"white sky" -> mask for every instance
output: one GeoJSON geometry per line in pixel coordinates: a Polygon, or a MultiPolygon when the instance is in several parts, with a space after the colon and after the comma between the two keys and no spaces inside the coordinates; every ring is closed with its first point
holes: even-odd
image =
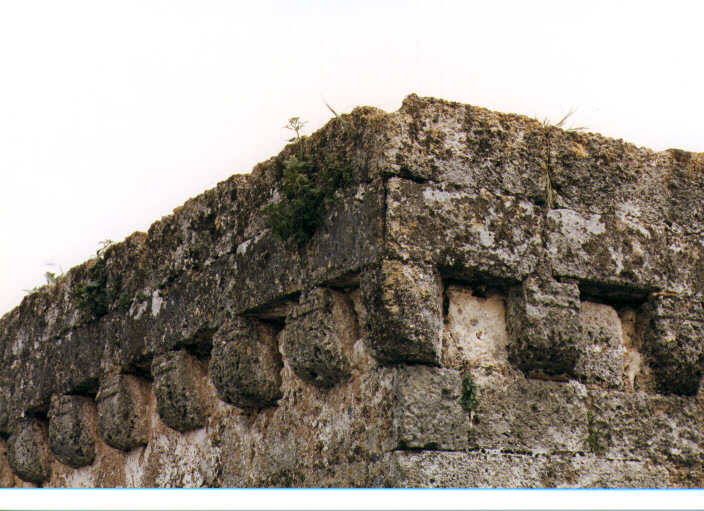
{"type": "Polygon", "coordinates": [[[307,134],[322,126],[331,115],[320,96],[342,113],[358,105],[372,105],[393,112],[409,92],[556,120],[574,106],[574,124],[658,150],[674,147],[704,152],[702,65],[704,7],[696,2],[502,1],[203,1],[0,1],[0,315],[20,303],[26,289],[45,284],[44,272],[69,268],[91,257],[103,239],[121,240],[136,230],[146,231],[152,222],[234,173],[248,173],[253,165],[279,152],[290,134],[281,128],[295,114],[308,121],[307,134]]]}

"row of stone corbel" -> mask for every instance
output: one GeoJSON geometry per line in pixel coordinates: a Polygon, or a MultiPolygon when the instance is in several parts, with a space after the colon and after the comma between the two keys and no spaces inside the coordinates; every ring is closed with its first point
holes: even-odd
{"type": "MultiPolygon", "coordinates": [[[[147,410],[149,383],[133,375],[120,374],[103,377],[96,398],[69,395],[56,397],[50,406],[48,428],[36,417],[19,420],[8,442],[8,457],[13,470],[22,480],[41,483],[50,478],[52,454],[62,463],[74,468],[90,465],[95,460],[95,442],[99,436],[108,446],[127,451],[148,443],[150,433],[147,410]]],[[[436,268],[387,260],[365,272],[360,281],[361,300],[369,350],[380,364],[413,363],[440,365],[442,342],[442,280],[436,268]]],[[[573,341],[577,335],[580,300],[577,283],[561,283],[549,278],[531,277],[509,292],[507,314],[510,341],[509,354],[512,363],[526,373],[568,374],[574,368],[576,354],[573,341]]],[[[329,388],[350,377],[351,347],[358,335],[354,305],[345,293],[327,288],[316,288],[305,293],[287,316],[282,348],[289,366],[298,377],[310,384],[329,388]]],[[[238,317],[222,326],[214,335],[209,374],[221,400],[244,409],[255,410],[274,405],[282,397],[281,370],[283,364],[277,327],[255,318],[238,317]]],[[[677,388],[687,395],[696,392],[701,374],[701,350],[704,315],[700,302],[668,299],[656,299],[646,305],[651,356],[661,356],[660,370],[661,386],[677,388]],[[672,335],[680,342],[672,344],[672,335]]],[[[157,356],[152,364],[157,413],[166,425],[182,433],[205,426],[212,403],[203,382],[209,371],[203,361],[181,349],[157,356]]]]}

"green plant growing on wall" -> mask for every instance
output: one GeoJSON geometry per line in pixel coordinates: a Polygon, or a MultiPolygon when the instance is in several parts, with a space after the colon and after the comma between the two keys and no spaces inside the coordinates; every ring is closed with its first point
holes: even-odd
{"type": "MultiPolygon", "coordinates": [[[[54,272],[46,271],[44,276],[45,276],[47,283],[45,284],[51,286],[56,284],[59,280],[65,276],[62,268],[61,267],[58,275],[54,272]]],[[[37,286],[30,290],[26,289],[23,289],[24,292],[31,295],[39,292],[42,287],[37,286]]]]}
{"type": "Polygon", "coordinates": [[[588,412],[587,417],[587,427],[588,435],[584,442],[586,447],[590,452],[597,453],[603,452],[604,448],[601,442],[602,435],[597,431],[594,417],[592,412],[588,412]]]}
{"type": "Polygon", "coordinates": [[[546,118],[542,121],[542,125],[545,136],[545,144],[546,150],[545,155],[541,164],[544,173],[545,185],[545,203],[548,210],[554,208],[557,195],[554,182],[554,163],[552,159],[552,134],[555,129],[562,129],[565,131],[582,131],[586,127],[575,127],[565,128],[564,126],[567,120],[575,113],[576,109],[572,108],[559,122],[553,124],[546,118]]]}
{"type": "Polygon", "coordinates": [[[300,121],[299,117],[292,117],[285,128],[295,131],[296,136],[289,140],[298,144],[298,154],[285,161],[280,188],[283,196],[280,202],[264,207],[264,212],[273,231],[284,241],[292,241],[300,247],[307,242],[321,224],[328,206],[335,198],[336,190],[350,186],[352,179],[352,172],[349,166],[336,161],[327,161],[323,169],[319,167],[313,162],[304,159],[300,131],[306,123],[300,121]]]}
{"type": "Polygon", "coordinates": [[[463,409],[468,413],[470,413],[478,407],[479,403],[476,385],[472,378],[471,374],[466,374],[463,379],[462,382],[461,396],[459,402],[463,409]]]}
{"type": "Polygon", "coordinates": [[[88,320],[96,320],[107,314],[113,308],[124,311],[130,307],[132,300],[129,294],[121,291],[121,286],[119,281],[110,280],[105,255],[106,250],[114,243],[110,240],[101,241],[101,247],[93,258],[95,262],[88,270],[88,281],[76,285],[72,293],[77,302],[77,308],[83,312],[88,320]]]}

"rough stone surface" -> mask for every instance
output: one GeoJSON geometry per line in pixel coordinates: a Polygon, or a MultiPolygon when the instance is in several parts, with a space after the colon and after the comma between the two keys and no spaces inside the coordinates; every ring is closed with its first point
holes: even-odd
{"type": "Polygon", "coordinates": [[[523,282],[522,287],[511,289],[508,299],[507,323],[510,340],[509,359],[518,369],[528,374],[532,373],[552,375],[573,375],[578,358],[577,341],[579,337],[579,313],[580,309],[579,290],[575,284],[559,283],[542,277],[530,277],[523,282]]]}
{"type": "Polygon", "coordinates": [[[282,397],[280,372],[282,365],[281,356],[278,350],[277,334],[273,328],[255,320],[238,318],[220,329],[215,336],[210,367],[210,371],[219,399],[244,409],[259,409],[276,404],[277,400],[282,397]]]}
{"type": "Polygon", "coordinates": [[[470,430],[470,446],[475,449],[495,449],[517,453],[581,452],[585,450],[585,442],[588,436],[587,393],[583,386],[573,382],[567,383],[521,379],[507,379],[495,376],[484,377],[480,375],[474,378],[477,389],[478,405],[472,414],[472,426],[470,430]]]}
{"type": "Polygon", "coordinates": [[[667,275],[669,268],[662,262],[668,245],[664,226],[650,224],[628,215],[604,215],[585,213],[567,209],[555,209],[547,213],[547,226],[548,258],[556,276],[582,279],[585,283],[600,282],[595,291],[607,296],[625,296],[643,294],[665,286],[669,277],[674,277],[674,271],[667,275]]]}
{"type": "Polygon", "coordinates": [[[157,404],[157,411],[161,420],[168,426],[178,431],[183,432],[199,428],[205,425],[210,407],[207,390],[203,388],[202,381],[207,371],[206,364],[183,349],[164,354],[155,358],[152,364],[152,372],[154,376],[153,388],[157,404]]]}
{"type": "Polygon", "coordinates": [[[510,196],[496,195],[485,189],[460,189],[428,183],[424,184],[392,177],[388,182],[387,203],[387,244],[391,255],[402,260],[420,260],[439,266],[447,276],[473,278],[481,274],[484,278],[522,280],[536,269],[542,249],[540,231],[543,221],[538,208],[532,203],[510,196]]]}
{"type": "Polygon", "coordinates": [[[380,363],[386,364],[404,362],[438,365],[441,357],[442,305],[442,283],[438,272],[432,267],[409,265],[396,261],[384,261],[381,265],[371,268],[361,276],[362,299],[367,312],[366,320],[369,331],[369,348],[380,363]]]}
{"type": "Polygon", "coordinates": [[[35,483],[40,485],[51,477],[51,468],[52,456],[49,450],[47,428],[43,423],[35,419],[25,419],[16,424],[16,432],[8,439],[8,460],[13,472],[23,481],[35,483]]]}
{"type": "Polygon", "coordinates": [[[619,392],[594,390],[589,392],[590,412],[590,450],[609,458],[651,460],[661,464],[669,461],[681,465],[692,467],[700,466],[704,460],[704,403],[701,398],[691,397],[675,397],[653,396],[642,393],[627,394],[619,392]]]}
{"type": "Polygon", "coordinates": [[[474,295],[481,294],[481,289],[474,290],[468,287],[452,284],[445,289],[447,308],[443,336],[443,366],[464,371],[475,371],[479,369],[486,373],[498,372],[507,375],[511,372],[507,351],[508,339],[505,316],[505,296],[492,292],[483,297],[474,295]]]}
{"type": "Polygon", "coordinates": [[[666,469],[650,463],[624,460],[608,460],[589,455],[534,456],[496,453],[467,453],[426,451],[422,452],[399,452],[386,455],[381,463],[384,467],[379,486],[414,488],[420,487],[443,488],[661,488],[669,486],[670,479],[666,469]]]}
{"type": "Polygon", "coordinates": [[[69,467],[76,468],[92,464],[95,459],[95,444],[98,438],[96,427],[97,423],[97,411],[95,401],[89,397],[79,396],[57,396],[52,401],[49,417],[48,439],[51,450],[56,459],[69,467]]]}
{"type": "Polygon", "coordinates": [[[324,487],[333,486],[639,487],[701,487],[704,483],[701,430],[704,306],[704,155],[675,150],[656,152],[590,133],[566,132],[533,119],[410,94],[396,113],[360,106],[242,175],[233,176],[174,210],[144,232],[137,232],[28,297],[0,319],[0,485],[11,487],[324,487]],[[281,187],[288,162],[294,155],[326,173],[332,165],[345,169],[346,181],[331,196],[310,239],[301,245],[277,237],[267,209],[286,199],[281,187]],[[77,290],[93,281],[98,263],[106,279],[101,314],[88,313],[77,290]],[[73,468],[90,460],[84,407],[96,395],[99,435],[90,464],[73,468]],[[556,195],[551,209],[545,193],[549,168],[556,195]],[[47,447],[46,416],[55,460],[47,447]]]}
{"type": "Polygon", "coordinates": [[[462,396],[462,374],[455,370],[435,368],[423,366],[408,366],[397,371],[394,378],[394,390],[395,402],[393,436],[389,439],[392,443],[390,449],[462,450],[468,448],[469,413],[459,404],[462,396]]]}
{"type": "Polygon", "coordinates": [[[580,306],[580,328],[581,334],[577,342],[579,354],[575,369],[575,373],[581,381],[600,384],[615,388],[621,388],[623,384],[625,342],[623,338],[623,328],[617,312],[612,306],[585,301],[580,306]]]}
{"type": "Polygon", "coordinates": [[[129,451],[135,448],[146,444],[149,437],[150,423],[146,413],[147,399],[151,389],[147,382],[135,376],[127,374],[118,374],[104,378],[101,382],[99,391],[96,397],[98,417],[98,432],[102,440],[109,446],[125,451],[129,451]]]}
{"type": "Polygon", "coordinates": [[[305,299],[289,314],[284,334],[284,347],[288,363],[295,374],[303,380],[313,385],[330,387],[350,376],[349,353],[358,337],[355,313],[351,301],[342,293],[322,288],[317,288],[306,294],[305,299]]]}
{"type": "Polygon", "coordinates": [[[652,300],[644,306],[644,312],[646,327],[643,345],[644,352],[649,356],[649,362],[660,392],[682,395],[695,395],[699,388],[704,366],[704,301],[692,298],[686,299],[678,297],[665,297],[652,300]]]}

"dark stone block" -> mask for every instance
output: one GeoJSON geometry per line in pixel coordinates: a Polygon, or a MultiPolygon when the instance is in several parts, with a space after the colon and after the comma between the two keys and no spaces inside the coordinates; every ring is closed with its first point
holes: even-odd
{"type": "Polygon", "coordinates": [[[704,302],[691,297],[656,297],[643,306],[645,322],[644,340],[642,349],[648,357],[649,364],[654,374],[658,391],[664,394],[695,395],[698,391],[704,367],[704,302]]]}
{"type": "Polygon", "coordinates": [[[49,426],[49,445],[55,457],[62,463],[73,468],[77,468],[92,464],[95,459],[95,442],[97,438],[96,426],[97,420],[97,411],[95,403],[91,398],[82,396],[61,396],[54,399],[49,414],[50,419],[49,426]]]}
{"type": "Polygon", "coordinates": [[[389,450],[406,449],[465,450],[468,446],[468,432],[470,428],[470,415],[461,405],[463,382],[463,375],[455,370],[416,365],[402,368],[394,373],[393,390],[395,399],[394,420],[390,437],[389,450]]]}
{"type": "Polygon", "coordinates": [[[18,420],[14,434],[8,439],[8,460],[13,472],[22,480],[40,485],[51,477],[51,464],[53,460],[48,443],[47,428],[43,423],[35,419],[27,419],[18,420]]]}
{"type": "Polygon", "coordinates": [[[183,432],[202,427],[206,424],[209,407],[208,395],[204,380],[207,376],[207,371],[203,363],[185,350],[167,352],[155,358],[152,364],[152,370],[154,377],[153,389],[156,397],[157,411],[162,421],[171,428],[183,432]]]}
{"type": "Polygon", "coordinates": [[[580,333],[580,307],[579,290],[576,284],[559,283],[549,279],[538,277],[530,277],[523,282],[522,287],[510,290],[507,309],[507,327],[510,340],[509,349],[509,361],[526,374],[539,373],[550,375],[573,375],[579,354],[577,344],[580,333]]]}
{"type": "Polygon", "coordinates": [[[125,451],[148,444],[150,429],[149,418],[147,412],[147,404],[149,388],[149,384],[133,375],[119,374],[105,378],[101,381],[100,389],[96,398],[99,419],[98,424],[98,433],[105,443],[112,447],[125,451]]]}
{"type": "Polygon", "coordinates": [[[406,264],[396,261],[384,261],[381,265],[371,267],[361,277],[361,288],[362,300],[367,312],[366,323],[369,330],[369,349],[381,364],[390,364],[405,362],[439,365],[441,353],[442,309],[442,282],[436,268],[406,264]]]}
{"type": "Polygon", "coordinates": [[[210,374],[217,391],[218,398],[243,409],[259,409],[276,404],[277,400],[282,397],[280,372],[282,367],[282,361],[278,348],[276,331],[271,327],[253,319],[239,318],[223,326],[213,337],[214,346],[210,364],[210,374]]]}
{"type": "Polygon", "coordinates": [[[343,293],[322,288],[317,288],[310,292],[289,315],[284,333],[284,345],[287,360],[294,373],[303,380],[313,385],[324,387],[332,386],[350,376],[349,353],[357,337],[357,330],[353,307],[349,300],[343,293]]]}

